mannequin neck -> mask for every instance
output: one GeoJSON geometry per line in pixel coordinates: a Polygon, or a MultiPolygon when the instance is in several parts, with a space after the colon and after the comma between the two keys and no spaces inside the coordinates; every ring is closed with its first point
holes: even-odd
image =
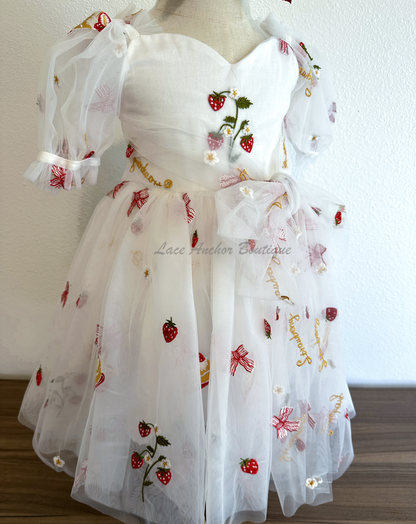
{"type": "Polygon", "coordinates": [[[169,16],[169,14],[192,19],[225,24],[242,21],[247,18],[247,11],[245,8],[246,0],[157,0],[153,10],[162,12],[169,16]]]}

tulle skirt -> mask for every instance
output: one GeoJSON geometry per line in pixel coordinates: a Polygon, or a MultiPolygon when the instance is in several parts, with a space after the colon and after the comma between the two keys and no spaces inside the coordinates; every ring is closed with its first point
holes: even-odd
{"type": "Polygon", "coordinates": [[[266,519],[269,489],[277,492],[285,516],[292,516],[301,504],[317,505],[332,500],[332,481],[341,476],[353,460],[350,419],[356,414],[345,378],[341,331],[342,315],[334,292],[333,267],[345,249],[347,224],[345,206],[324,190],[286,176],[269,183],[248,180],[235,184],[227,181],[219,191],[172,192],[143,183],[143,177],[127,172],[122,181],[97,205],[78,248],[51,321],[50,340],[28,386],[18,420],[34,430],[33,447],[45,464],[74,477],[72,497],[124,522],[192,524],[239,524],[245,521],[261,522],[266,519]]]}

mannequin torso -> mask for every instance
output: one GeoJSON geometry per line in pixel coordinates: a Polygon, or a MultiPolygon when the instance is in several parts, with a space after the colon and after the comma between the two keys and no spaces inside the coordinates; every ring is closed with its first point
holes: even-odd
{"type": "Polygon", "coordinates": [[[150,12],[155,17],[158,24],[168,33],[178,33],[191,37],[204,43],[219,53],[231,64],[236,63],[250,53],[266,37],[254,24],[248,8],[248,0],[197,0],[158,0],[150,12]]]}

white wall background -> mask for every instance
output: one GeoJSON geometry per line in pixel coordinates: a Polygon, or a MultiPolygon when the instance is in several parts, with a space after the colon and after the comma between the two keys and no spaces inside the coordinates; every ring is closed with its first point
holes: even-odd
{"type": "MultiPolygon", "coordinates": [[[[271,10],[326,53],[335,73],[334,83],[338,98],[338,128],[334,145],[316,163],[309,176],[311,182],[325,187],[347,204],[351,232],[349,253],[338,269],[340,279],[338,291],[342,318],[348,381],[352,385],[416,385],[415,193],[416,167],[415,139],[416,97],[416,1],[409,0],[294,0],[292,5],[281,0],[251,0],[253,18],[263,18],[271,10]]],[[[49,46],[93,11],[101,9],[112,15],[128,4],[128,0],[16,0],[9,2],[1,0],[2,18],[0,72],[0,203],[0,304],[1,326],[0,376],[24,377],[31,374],[43,346],[50,314],[63,289],[72,258],[96,204],[115,184],[123,172],[125,143],[120,132],[117,141],[104,155],[97,186],[52,195],[42,192],[21,176],[37,154],[36,125],[36,102],[38,75],[43,57],[49,46]]],[[[138,0],[139,7],[150,8],[154,2],[138,0]]]]}

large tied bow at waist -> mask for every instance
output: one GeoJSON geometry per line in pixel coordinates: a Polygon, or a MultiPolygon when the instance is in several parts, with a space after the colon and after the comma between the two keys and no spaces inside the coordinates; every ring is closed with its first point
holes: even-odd
{"type": "Polygon", "coordinates": [[[331,195],[324,190],[303,182],[298,183],[289,175],[280,173],[273,176],[271,181],[256,181],[247,176],[217,192],[215,197],[218,217],[218,236],[231,248],[239,264],[236,285],[237,292],[242,295],[274,300],[278,299],[293,305],[299,300],[299,284],[303,277],[307,276],[309,283],[325,274],[331,256],[327,248],[334,234],[328,206],[335,206],[331,195]]]}

